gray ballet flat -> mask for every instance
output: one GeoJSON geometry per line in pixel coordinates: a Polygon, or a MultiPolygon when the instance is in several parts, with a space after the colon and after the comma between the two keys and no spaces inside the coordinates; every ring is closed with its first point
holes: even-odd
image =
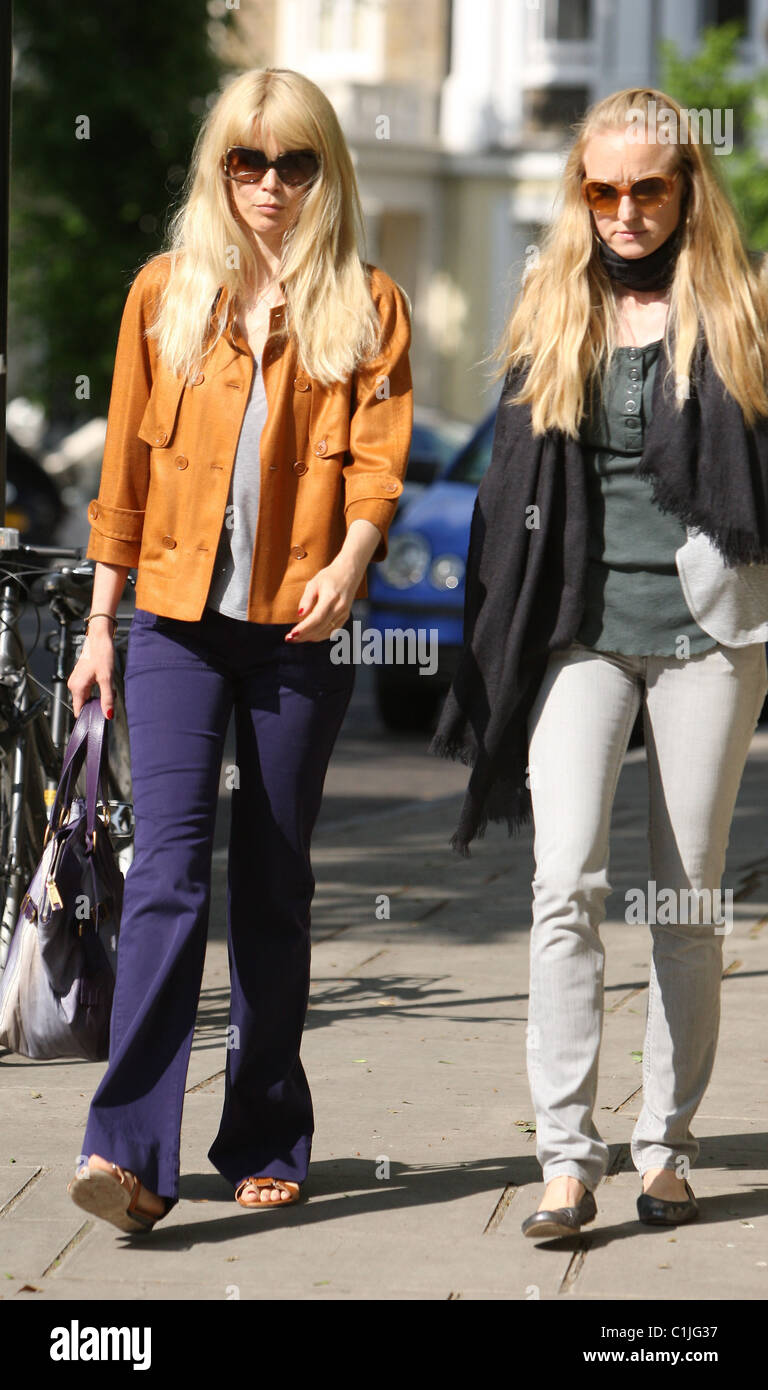
{"type": "Polygon", "coordinates": [[[578,1233],[582,1225],[586,1225],[595,1219],[597,1210],[594,1194],[588,1188],[577,1205],[539,1211],[527,1218],[522,1224],[521,1229],[524,1236],[540,1239],[570,1236],[578,1233]]]}

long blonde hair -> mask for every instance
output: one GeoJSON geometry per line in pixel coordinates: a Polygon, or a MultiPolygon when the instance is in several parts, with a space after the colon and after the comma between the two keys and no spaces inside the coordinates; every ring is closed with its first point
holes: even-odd
{"type": "MultiPolygon", "coordinates": [[[[495,379],[514,367],[530,366],[523,388],[512,399],[517,403],[530,403],[533,434],[556,428],[577,438],[588,389],[610,364],[617,341],[616,304],[612,284],[600,260],[592,216],[581,195],[585,145],[595,135],[607,130],[628,128],[631,112],[643,111],[645,120],[661,106],[676,113],[677,130],[687,132],[686,119],[676,101],[658,90],[628,88],[595,103],[578,125],[562,176],[562,208],[546,232],[538,261],[526,277],[493,358],[501,361],[495,379]]],[[[675,403],[680,410],[690,386],[691,367],[698,341],[703,334],[717,375],[741,407],[747,426],[768,412],[768,348],[765,331],[768,324],[768,290],[764,276],[766,261],[757,272],[750,263],[733,209],[715,174],[710,151],[681,139],[674,143],[684,179],[680,239],[664,338],[668,354],[674,344],[669,375],[675,379],[675,403]]]]}
{"type": "Polygon", "coordinates": [[[352,161],[334,109],[320,89],[302,74],[283,68],[250,70],[229,83],[207,115],[196,138],[182,203],[169,221],[168,238],[171,270],[147,335],[156,339],[161,360],[176,374],[192,377],[218,341],[227,321],[229,307],[212,312],[218,289],[224,285],[236,307],[245,303],[257,283],[258,261],[253,241],[233,214],[221,165],[223,152],[232,145],[253,145],[255,132],[262,142],[267,131],[282,148],[312,148],[320,157],[320,173],[303,200],[297,220],[283,238],[280,273],[286,304],[283,326],[274,330],[274,336],[293,335],[304,371],[324,385],[345,380],[378,346],[380,327],[363,259],[365,239],[361,207],[352,161]]]}

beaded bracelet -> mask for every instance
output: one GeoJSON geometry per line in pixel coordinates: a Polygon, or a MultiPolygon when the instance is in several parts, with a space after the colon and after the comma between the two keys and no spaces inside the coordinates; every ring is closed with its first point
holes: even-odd
{"type": "Polygon", "coordinates": [[[99,616],[103,616],[109,618],[114,623],[113,634],[114,635],[119,625],[119,621],[116,616],[105,613],[92,613],[84,621],[84,626],[86,637],[88,634],[88,627],[92,618],[99,616]]]}

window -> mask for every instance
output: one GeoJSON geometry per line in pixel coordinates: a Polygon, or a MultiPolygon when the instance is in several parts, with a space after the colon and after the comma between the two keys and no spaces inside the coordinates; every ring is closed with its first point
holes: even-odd
{"type": "Polygon", "coordinates": [[[449,471],[450,480],[478,486],[489,466],[491,461],[494,432],[495,417],[495,413],[487,418],[472,437],[466,448],[459,455],[454,466],[449,471]]]}
{"type": "Polygon", "coordinates": [[[318,47],[329,50],[333,45],[334,0],[320,0],[318,20],[318,47]]]}
{"type": "Polygon", "coordinates": [[[318,0],[317,11],[315,19],[317,47],[322,50],[345,49],[359,50],[365,47],[370,37],[372,25],[376,23],[381,9],[381,0],[318,0]]]}
{"type": "Polygon", "coordinates": [[[589,103],[589,94],[586,87],[553,85],[549,87],[530,89],[524,92],[524,121],[528,133],[555,132],[562,133],[563,128],[570,125],[582,117],[589,103]]]}
{"type": "Polygon", "coordinates": [[[733,21],[740,21],[743,27],[743,34],[746,35],[749,24],[749,0],[703,0],[701,22],[703,27],[718,26],[733,21]]]}
{"type": "Polygon", "coordinates": [[[585,40],[591,37],[592,23],[592,0],[547,0],[545,14],[545,35],[546,39],[565,40],[585,40]]]}

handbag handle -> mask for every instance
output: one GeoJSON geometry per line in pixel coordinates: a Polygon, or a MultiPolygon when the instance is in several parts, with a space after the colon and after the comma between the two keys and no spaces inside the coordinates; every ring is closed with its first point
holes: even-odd
{"type": "Polygon", "coordinates": [[[49,817],[49,825],[55,829],[58,824],[58,819],[71,804],[75,779],[80,769],[84,752],[86,757],[86,849],[92,850],[96,821],[96,806],[98,790],[101,784],[102,799],[106,800],[104,782],[104,767],[106,760],[106,720],[102,710],[99,696],[92,696],[83,706],[70,736],[65,752],[58,786],[49,817]]]}
{"type": "Polygon", "coordinates": [[[96,807],[98,791],[101,785],[102,800],[106,802],[106,781],[105,777],[107,746],[106,720],[101,705],[99,697],[92,697],[88,731],[88,745],[86,769],[86,847],[92,850],[96,821],[96,807]]]}
{"type": "Polygon", "coordinates": [[[86,849],[92,850],[96,819],[96,802],[99,783],[102,787],[102,799],[106,800],[104,782],[104,766],[106,759],[106,722],[98,696],[92,696],[84,705],[72,731],[65,753],[59,784],[51,811],[50,823],[53,828],[57,825],[57,811],[60,817],[71,803],[75,780],[80,770],[84,751],[87,758],[86,773],[86,849]]]}

